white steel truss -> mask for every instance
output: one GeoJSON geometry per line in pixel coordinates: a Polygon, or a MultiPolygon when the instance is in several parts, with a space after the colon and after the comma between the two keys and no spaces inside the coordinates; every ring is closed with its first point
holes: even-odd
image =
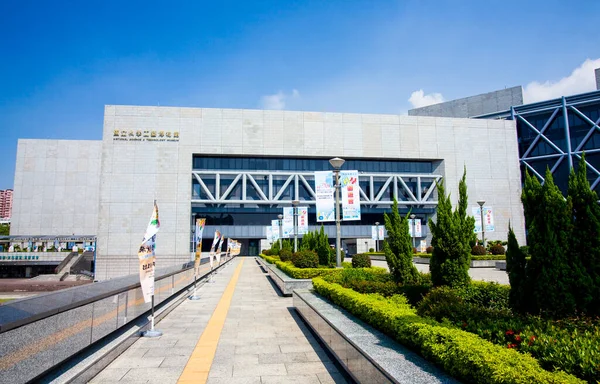
{"type": "MultiPolygon", "coordinates": [[[[268,205],[291,204],[292,200],[300,200],[302,204],[315,205],[314,178],[314,172],[284,171],[237,171],[215,170],[199,170],[192,172],[192,183],[197,185],[197,191],[193,192],[191,203],[212,204],[216,205],[227,204],[257,204],[268,205]],[[306,192],[301,195],[301,188],[306,192]],[[289,195],[290,187],[293,197],[289,195]]],[[[388,206],[393,203],[392,198],[396,197],[400,206],[426,206],[433,207],[437,206],[437,200],[433,200],[436,184],[443,176],[430,174],[392,173],[359,173],[359,184],[361,200],[361,205],[372,206],[388,206]]]]}

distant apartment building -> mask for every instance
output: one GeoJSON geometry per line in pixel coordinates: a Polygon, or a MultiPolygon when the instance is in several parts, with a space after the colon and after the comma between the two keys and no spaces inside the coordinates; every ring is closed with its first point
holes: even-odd
{"type": "Polygon", "coordinates": [[[0,219],[8,220],[12,217],[13,192],[11,188],[6,190],[0,190],[0,219]]]}

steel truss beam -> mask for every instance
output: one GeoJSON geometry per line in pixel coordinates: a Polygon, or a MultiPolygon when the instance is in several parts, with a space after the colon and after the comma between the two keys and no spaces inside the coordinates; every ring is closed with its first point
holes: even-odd
{"type": "MultiPolygon", "coordinates": [[[[241,171],[211,170],[209,171],[192,171],[192,178],[199,186],[202,195],[193,196],[191,202],[215,205],[230,204],[259,204],[266,205],[291,204],[292,200],[302,200],[302,204],[315,205],[314,172],[272,171],[241,171]],[[300,195],[301,187],[305,189],[310,199],[300,195]],[[287,191],[292,186],[293,198],[289,198],[287,191]],[[241,187],[241,192],[234,197],[233,191],[241,187]],[[275,186],[274,179],[282,182],[281,187],[275,186]],[[266,181],[263,186],[259,185],[260,178],[266,181]],[[251,194],[256,195],[258,199],[248,198],[251,194]],[[221,188],[226,188],[221,195],[221,188]],[[227,185],[229,179],[233,180],[227,185]],[[215,181],[211,184],[208,180],[215,181]]],[[[400,206],[436,206],[438,201],[433,199],[433,192],[442,176],[433,174],[362,173],[361,173],[359,173],[359,190],[361,198],[361,205],[374,207],[381,206],[390,206],[393,202],[389,196],[396,197],[400,206]],[[408,186],[416,181],[416,187],[414,191],[408,186]],[[376,192],[375,185],[382,185],[376,192]]]]}
{"type": "MultiPolygon", "coordinates": [[[[600,152],[600,148],[593,149],[584,151],[583,148],[595,132],[600,132],[600,118],[595,122],[583,113],[577,107],[578,103],[569,104],[563,96],[561,105],[551,108],[547,108],[543,111],[552,111],[551,115],[545,123],[540,131],[528,121],[526,117],[540,111],[525,111],[522,113],[517,112],[514,108],[511,108],[511,119],[520,121],[528,128],[534,132],[536,136],[527,149],[521,156],[520,161],[525,167],[531,171],[544,182],[544,177],[538,172],[534,168],[531,163],[537,160],[542,160],[557,159],[551,169],[552,175],[565,158],[568,160],[569,169],[573,169],[573,156],[580,160],[582,152],[589,153],[595,153],[600,152]],[[568,116],[569,112],[575,114],[582,120],[590,125],[590,129],[576,148],[572,149],[569,121],[568,116]],[[565,137],[567,150],[563,151],[545,135],[545,133],[557,116],[561,111],[565,127],[565,137]],[[545,155],[529,155],[541,140],[546,141],[557,153],[545,155]]],[[[597,177],[591,185],[593,190],[600,182],[600,171],[595,168],[586,159],[586,167],[595,173],[597,177]]]]}

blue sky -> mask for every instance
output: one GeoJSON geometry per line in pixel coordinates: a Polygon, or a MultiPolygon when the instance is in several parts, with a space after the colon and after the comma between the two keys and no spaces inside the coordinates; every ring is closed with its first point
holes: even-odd
{"type": "Polygon", "coordinates": [[[376,113],[404,113],[415,105],[463,97],[516,85],[524,85],[526,102],[594,90],[592,67],[600,67],[600,33],[596,30],[600,4],[597,0],[570,2],[558,1],[286,1],[82,1],[78,2],[5,0],[0,3],[0,147],[2,162],[0,169],[0,189],[13,187],[17,138],[101,139],[104,104],[121,104],[237,108],[278,108],[305,110],[376,113]]]}

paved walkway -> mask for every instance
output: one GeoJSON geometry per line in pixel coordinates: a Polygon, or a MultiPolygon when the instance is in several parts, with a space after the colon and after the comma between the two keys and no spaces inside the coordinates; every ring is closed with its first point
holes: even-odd
{"type": "Polygon", "coordinates": [[[280,296],[252,257],[238,257],[223,271],[216,276],[214,284],[207,283],[198,290],[201,300],[195,301],[186,300],[155,326],[165,334],[157,339],[141,338],[90,382],[95,383],[203,383],[298,383],[345,383],[345,380],[292,308],[292,299],[280,296]],[[221,329],[220,335],[214,335],[216,329],[221,329]],[[239,277],[236,282],[235,271],[239,271],[239,277]],[[223,308],[228,305],[227,311],[223,312],[223,308]]]}

